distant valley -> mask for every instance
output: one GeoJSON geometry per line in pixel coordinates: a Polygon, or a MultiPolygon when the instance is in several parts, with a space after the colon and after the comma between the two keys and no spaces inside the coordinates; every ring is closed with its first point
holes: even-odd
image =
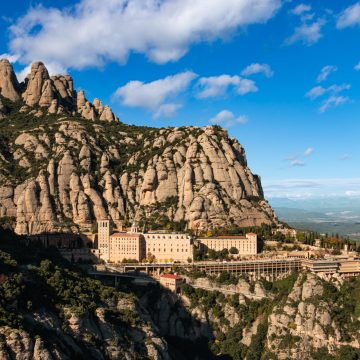
{"type": "Polygon", "coordinates": [[[293,227],[302,230],[310,230],[328,234],[337,233],[344,236],[348,236],[353,239],[360,240],[360,197],[351,198],[341,197],[327,197],[329,198],[309,199],[302,199],[296,200],[285,198],[273,198],[271,202],[280,220],[284,221],[293,227]]]}

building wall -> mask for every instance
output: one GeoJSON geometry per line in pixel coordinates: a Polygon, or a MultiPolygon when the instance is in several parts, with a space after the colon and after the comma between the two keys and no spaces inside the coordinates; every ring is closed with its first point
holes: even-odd
{"type": "Polygon", "coordinates": [[[180,279],[173,279],[164,277],[160,277],[160,284],[164,287],[174,292],[178,292],[183,281],[180,279]]]}
{"type": "Polygon", "coordinates": [[[142,234],[134,234],[125,233],[121,234],[117,234],[110,236],[110,252],[109,261],[114,262],[121,262],[125,259],[133,259],[138,261],[142,261],[146,257],[145,246],[145,242],[142,234]]]}
{"type": "Polygon", "coordinates": [[[356,260],[351,259],[347,260],[343,260],[339,262],[339,272],[342,273],[359,273],[360,271],[360,260],[358,259],[356,260]]]}
{"type": "Polygon", "coordinates": [[[145,233],[144,236],[146,243],[146,252],[147,256],[149,253],[155,257],[157,261],[171,261],[169,260],[185,262],[189,259],[193,259],[193,245],[190,236],[183,234],[149,233],[145,233]]]}
{"type": "Polygon", "coordinates": [[[110,236],[112,232],[112,228],[110,220],[100,220],[102,221],[98,221],[98,241],[99,257],[104,260],[109,261],[110,259],[110,252],[109,254],[110,246],[110,236]]]}
{"type": "Polygon", "coordinates": [[[137,227],[134,222],[130,232],[113,234],[110,220],[102,220],[98,222],[98,238],[97,243],[98,245],[96,255],[100,258],[106,261],[116,262],[120,262],[124,259],[134,259],[141,261],[147,257],[149,252],[155,257],[157,261],[179,261],[186,262],[189,258],[193,259],[193,246],[191,238],[187,234],[169,233],[147,233],[143,234],[139,233],[137,227]]]}
{"type": "Polygon", "coordinates": [[[225,237],[207,238],[199,238],[198,241],[204,251],[211,249],[217,251],[221,251],[225,249],[229,250],[234,246],[238,251],[238,255],[252,255],[258,253],[257,238],[257,234],[246,234],[246,237],[234,236],[225,237]]]}

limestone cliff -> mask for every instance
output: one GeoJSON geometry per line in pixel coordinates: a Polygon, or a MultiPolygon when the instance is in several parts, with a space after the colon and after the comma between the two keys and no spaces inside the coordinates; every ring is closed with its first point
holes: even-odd
{"type": "MultiPolygon", "coordinates": [[[[219,284],[212,278],[202,278],[191,281],[191,285],[184,285],[181,298],[169,293],[152,293],[156,290],[147,290],[140,298],[144,307],[148,308],[153,320],[158,327],[161,335],[172,345],[181,344],[180,340],[185,341],[187,350],[204,354],[209,348],[213,355],[234,359],[292,359],[296,360],[309,359],[358,359],[360,354],[360,327],[358,298],[360,283],[358,278],[345,281],[334,276],[323,278],[311,273],[299,273],[271,282],[260,280],[255,282],[244,279],[231,278],[232,284],[219,284]],[[200,347],[204,338],[206,346],[200,347]]],[[[200,356],[200,358],[211,358],[211,356],[200,356]]],[[[177,350],[185,348],[180,346],[177,350]]]]}
{"type": "Polygon", "coordinates": [[[253,174],[248,167],[244,149],[236,139],[230,138],[225,130],[215,126],[204,127],[156,128],[129,126],[118,121],[109,106],[105,106],[96,98],[92,104],[87,100],[83,91],[75,92],[71,76],[50,76],[42,63],[34,63],[24,83],[18,84],[9,63],[3,59],[0,63],[0,87],[0,217],[16,217],[16,233],[22,234],[59,231],[89,230],[96,219],[110,216],[117,226],[124,220],[141,219],[150,223],[165,222],[187,223],[190,228],[203,230],[223,226],[255,226],[276,222],[275,214],[264,198],[259,177],[253,174]]]}

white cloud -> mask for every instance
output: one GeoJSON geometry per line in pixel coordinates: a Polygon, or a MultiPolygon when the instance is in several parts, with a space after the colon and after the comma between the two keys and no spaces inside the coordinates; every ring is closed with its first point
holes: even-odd
{"type": "Polygon", "coordinates": [[[345,83],[340,85],[334,84],[326,88],[325,88],[321,86],[316,86],[309,90],[309,91],[304,95],[312,100],[322,96],[327,93],[332,94],[338,94],[342,92],[351,88],[351,85],[345,83]]]}
{"type": "Polygon", "coordinates": [[[291,13],[295,15],[301,15],[305,13],[310,11],[311,10],[311,6],[306,4],[301,3],[291,10],[291,13]]]}
{"type": "Polygon", "coordinates": [[[360,70],[360,61],[359,63],[355,65],[354,69],[358,71],[360,70]]]}
{"type": "Polygon", "coordinates": [[[325,94],[326,90],[326,89],[321,86],[315,86],[304,95],[312,100],[317,98],[325,94]]]}
{"type": "Polygon", "coordinates": [[[336,107],[343,104],[350,102],[350,97],[341,95],[342,92],[350,89],[352,85],[344,83],[339,85],[334,84],[326,88],[319,86],[314,87],[304,95],[312,100],[319,98],[325,94],[329,96],[323,100],[318,112],[322,113],[332,107],[336,107]]]}
{"type": "Polygon", "coordinates": [[[197,98],[203,98],[214,97],[224,95],[230,86],[238,86],[241,80],[239,76],[232,76],[224,74],[219,76],[205,77],[200,78],[197,84],[199,91],[197,94],[197,98]]]}
{"type": "Polygon", "coordinates": [[[273,72],[268,64],[264,64],[255,63],[251,64],[244,69],[241,74],[244,76],[249,76],[253,74],[262,73],[267,77],[271,77],[273,76],[273,72]]]}
{"type": "Polygon", "coordinates": [[[348,7],[338,16],[337,23],[336,25],[338,29],[346,28],[351,26],[360,25],[360,3],[358,2],[348,7]]]}
{"type": "Polygon", "coordinates": [[[345,195],[349,197],[356,197],[360,196],[360,191],[355,191],[349,190],[345,192],[345,195]]]}
{"type": "Polygon", "coordinates": [[[332,107],[336,107],[340,105],[344,104],[350,101],[349,97],[345,96],[339,96],[333,95],[331,96],[325,100],[319,109],[320,113],[322,113],[332,107]]]}
{"type": "Polygon", "coordinates": [[[168,76],[164,78],[147,83],[139,81],[131,81],[116,90],[114,97],[121,99],[123,105],[134,107],[140,107],[155,111],[159,111],[159,107],[163,105],[166,102],[175,97],[187,89],[191,82],[197,75],[190,71],[186,71],[172,76],[168,76]]]}
{"type": "Polygon", "coordinates": [[[241,79],[241,80],[237,88],[237,92],[241,95],[246,95],[244,94],[256,92],[258,91],[258,89],[254,81],[253,80],[245,79],[241,79]]]}
{"type": "Polygon", "coordinates": [[[197,83],[197,92],[196,96],[202,99],[211,97],[215,97],[223,95],[228,91],[229,87],[233,87],[239,95],[245,95],[245,94],[259,91],[254,81],[247,79],[242,78],[236,75],[232,76],[224,74],[219,76],[205,77],[201,77],[197,83]]]}
{"type": "Polygon", "coordinates": [[[308,157],[309,156],[313,154],[314,150],[314,148],[312,147],[308,147],[304,152],[304,156],[308,157]]]}
{"type": "MultiPolygon", "coordinates": [[[[299,155],[291,155],[293,156],[289,156],[284,159],[287,163],[288,161],[288,165],[292,167],[302,167],[306,165],[305,161],[303,161],[299,155]]],[[[311,148],[307,148],[304,153],[304,157],[310,156],[311,154],[311,153],[308,155],[305,154],[312,149],[313,152],[313,149],[311,148]]]]}
{"type": "Polygon", "coordinates": [[[297,159],[293,159],[291,160],[290,161],[290,165],[294,167],[300,167],[305,166],[305,163],[301,160],[297,159]]]}
{"type": "Polygon", "coordinates": [[[153,117],[154,119],[165,118],[171,118],[177,115],[177,110],[181,108],[183,104],[169,103],[167,104],[160,105],[156,112],[154,113],[153,117]]]}
{"type": "Polygon", "coordinates": [[[339,93],[343,91],[348,90],[352,87],[350,86],[352,85],[344,83],[340,85],[335,84],[328,87],[327,90],[329,92],[335,94],[339,93]]]}
{"type": "Polygon", "coordinates": [[[309,46],[314,44],[319,41],[322,36],[321,30],[325,23],[325,19],[318,18],[317,20],[311,23],[303,22],[300,26],[296,27],[294,33],[284,41],[286,45],[290,45],[294,43],[299,42],[309,46]]]}
{"type": "Polygon", "coordinates": [[[264,190],[266,197],[271,198],[287,197],[291,199],[312,198],[335,196],[355,196],[360,194],[360,178],[329,178],[327,179],[288,179],[269,181],[263,181],[264,190]]]}
{"type": "Polygon", "coordinates": [[[222,110],[213,118],[208,121],[212,124],[220,125],[225,127],[229,127],[233,126],[237,124],[244,124],[248,122],[248,117],[244,115],[241,115],[237,117],[230,111],[228,110],[222,110]]]}
{"type": "Polygon", "coordinates": [[[0,54],[0,59],[4,59],[4,58],[8,60],[10,63],[14,63],[18,61],[20,56],[16,54],[12,54],[2,53],[4,54],[0,54]]]}
{"type": "Polygon", "coordinates": [[[304,13],[300,18],[302,22],[306,22],[310,21],[315,17],[315,13],[304,13]]]}
{"type": "Polygon", "coordinates": [[[325,81],[331,73],[332,73],[338,70],[336,66],[328,65],[322,68],[317,78],[317,82],[319,83],[325,81]]]}
{"type": "Polygon", "coordinates": [[[192,44],[224,38],[237,34],[237,30],[252,24],[267,22],[281,6],[281,0],[161,0],[102,0],[80,0],[76,5],[62,9],[48,8],[41,6],[32,7],[25,16],[18,19],[10,28],[10,39],[9,48],[15,54],[19,54],[21,63],[27,64],[38,58],[47,63],[57,63],[63,67],[80,69],[90,66],[102,67],[108,61],[124,63],[131,53],[142,53],[155,63],[164,63],[177,60],[186,54],[192,44]]]}

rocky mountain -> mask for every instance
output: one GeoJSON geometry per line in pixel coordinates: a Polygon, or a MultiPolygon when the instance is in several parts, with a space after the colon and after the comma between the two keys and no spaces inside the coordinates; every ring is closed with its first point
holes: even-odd
{"type": "Polygon", "coordinates": [[[202,230],[227,226],[256,226],[277,222],[276,216],[264,197],[259,177],[248,168],[244,149],[236,139],[230,137],[226,131],[216,126],[199,127],[153,128],[126,125],[118,120],[108,105],[104,106],[98,98],[89,103],[83,91],[75,91],[71,76],[50,76],[43,63],[33,63],[30,73],[22,84],[18,82],[10,63],[3,59],[0,63],[0,217],[14,218],[16,233],[21,234],[32,234],[41,232],[90,230],[95,220],[109,216],[118,227],[125,221],[141,220],[152,226],[168,224],[171,228],[185,227],[202,230]]]}

